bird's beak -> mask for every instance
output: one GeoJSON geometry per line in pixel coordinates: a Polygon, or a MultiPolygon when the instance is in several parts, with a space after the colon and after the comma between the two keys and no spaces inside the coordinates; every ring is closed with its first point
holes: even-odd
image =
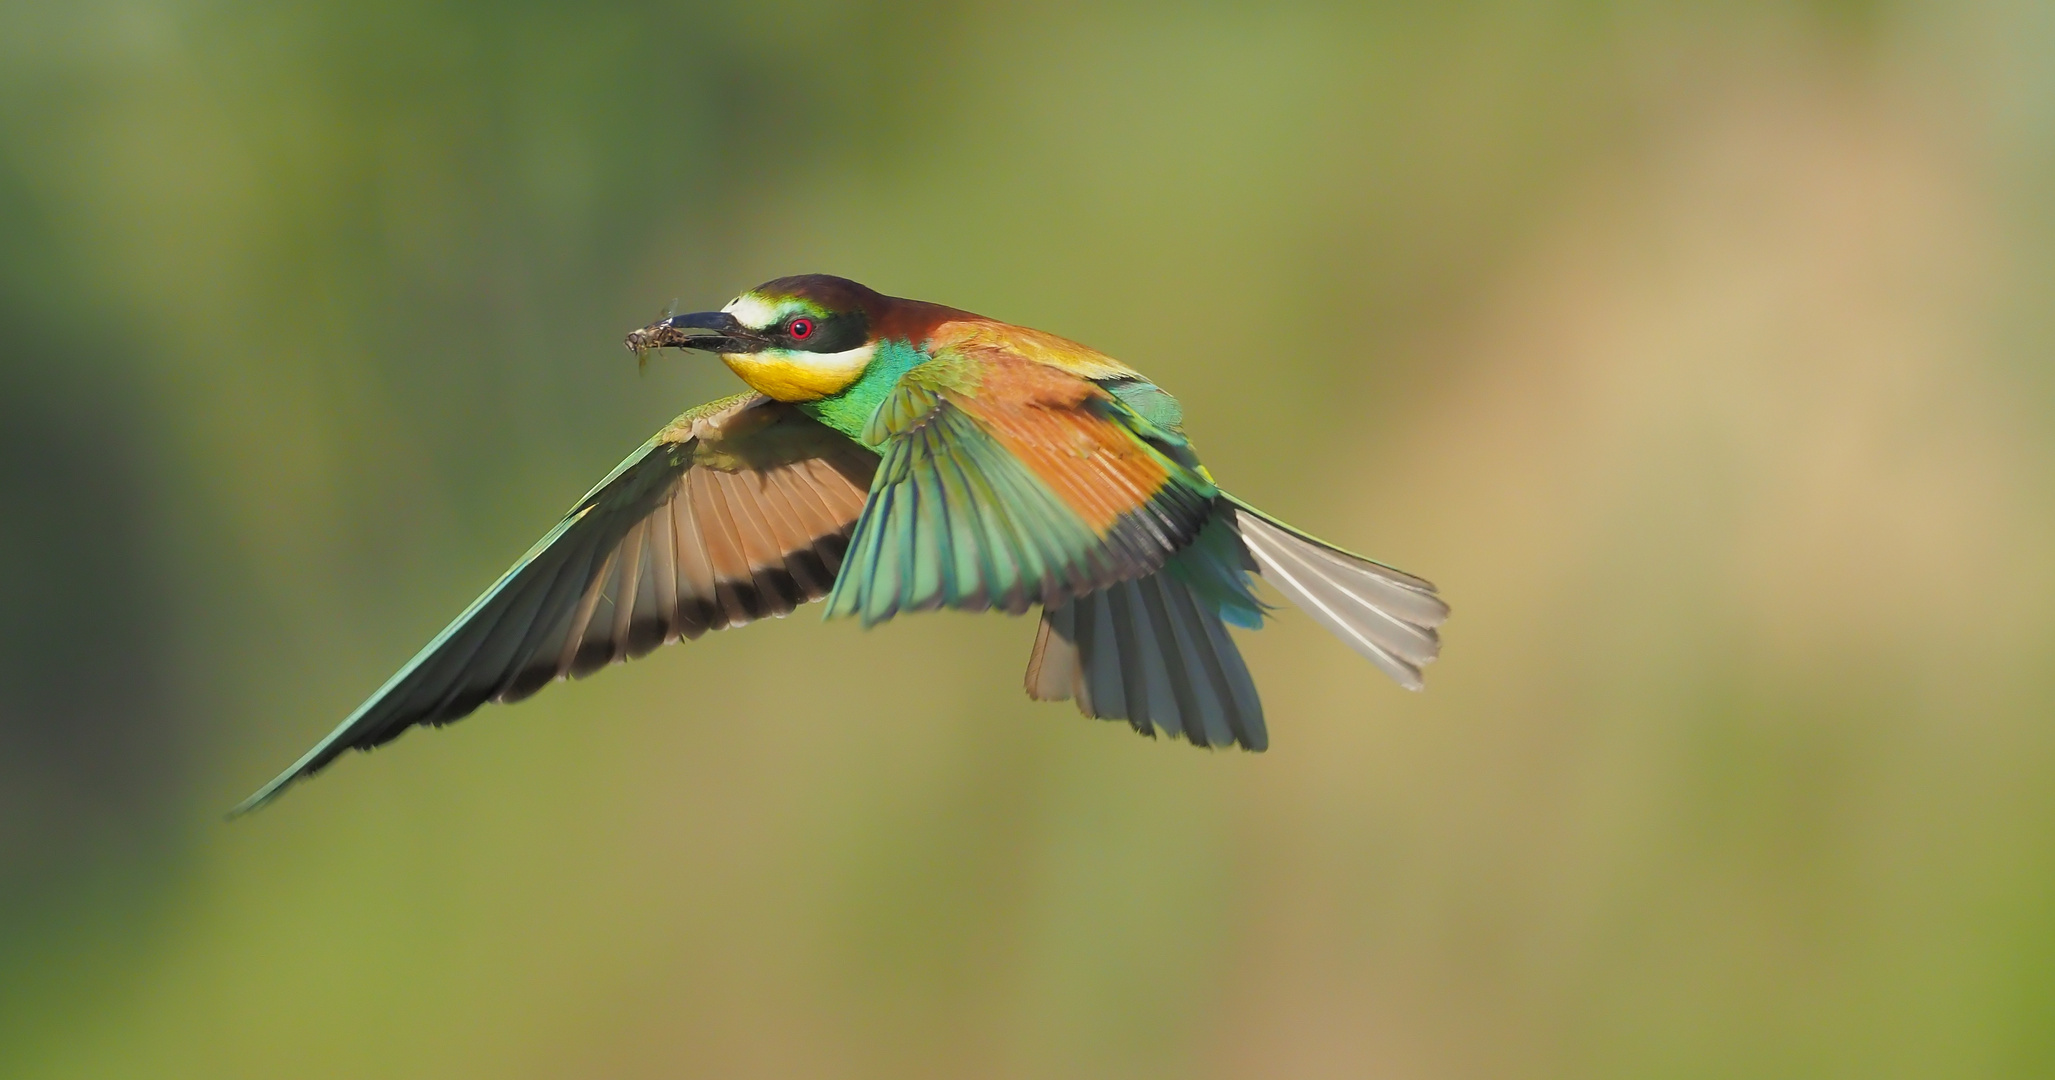
{"type": "Polygon", "coordinates": [[[728,312],[702,312],[674,316],[630,333],[623,344],[639,355],[650,349],[668,347],[723,353],[755,352],[766,347],[767,341],[741,324],[728,312]],[[695,335],[689,331],[707,331],[695,335]]]}
{"type": "Polygon", "coordinates": [[[758,351],[767,344],[761,337],[742,325],[734,316],[726,312],[702,312],[675,316],[667,320],[663,324],[677,331],[698,330],[712,332],[708,334],[683,339],[677,347],[724,353],[758,351]]]}

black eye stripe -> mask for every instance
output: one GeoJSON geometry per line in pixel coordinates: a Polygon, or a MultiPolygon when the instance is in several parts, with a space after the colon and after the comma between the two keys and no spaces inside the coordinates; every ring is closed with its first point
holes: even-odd
{"type": "Polygon", "coordinates": [[[832,353],[845,351],[863,344],[868,335],[868,320],[862,312],[830,312],[822,314],[786,314],[757,332],[783,348],[818,353],[832,353]]]}

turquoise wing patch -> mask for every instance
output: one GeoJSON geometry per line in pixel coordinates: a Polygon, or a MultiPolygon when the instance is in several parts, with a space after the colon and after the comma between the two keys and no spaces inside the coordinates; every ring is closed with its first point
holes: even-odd
{"type": "Polygon", "coordinates": [[[915,372],[882,401],[864,429],[864,441],[879,448],[883,458],[827,606],[826,617],[857,616],[868,626],[903,612],[951,608],[1022,613],[1035,604],[1050,606],[1154,571],[1195,539],[1209,516],[1214,493],[1210,483],[1183,463],[1191,455],[1182,438],[1160,429],[1116,400],[1101,400],[1091,405],[1132,434],[1176,478],[1104,531],[1095,530],[1056,490],[932,379],[917,378],[915,372]]]}
{"type": "Polygon", "coordinates": [[[882,404],[865,439],[883,446],[883,459],[827,606],[827,617],[856,615],[868,626],[899,613],[949,607],[973,610],[996,608],[1017,614],[1053,595],[1087,591],[1118,571],[1103,555],[1103,543],[1049,487],[994,440],[975,420],[926,389],[905,385],[882,404]]]}

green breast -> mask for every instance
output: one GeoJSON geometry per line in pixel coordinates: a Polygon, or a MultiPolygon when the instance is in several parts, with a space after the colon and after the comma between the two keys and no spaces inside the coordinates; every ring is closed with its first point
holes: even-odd
{"type": "Polygon", "coordinates": [[[866,423],[904,375],[915,366],[929,359],[928,355],[908,341],[888,339],[880,343],[864,373],[846,389],[836,395],[809,402],[801,403],[798,407],[824,424],[862,444],[866,423]]]}

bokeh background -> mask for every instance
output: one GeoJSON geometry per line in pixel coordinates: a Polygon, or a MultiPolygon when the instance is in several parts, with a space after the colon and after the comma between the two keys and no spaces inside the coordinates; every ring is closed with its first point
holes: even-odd
{"type": "Polygon", "coordinates": [[[2023,1077],[2055,1074],[2055,7],[2030,0],[1883,3],[595,4],[91,1],[0,6],[0,982],[0,1075],[11,1077],[2023,1077]],[[1438,581],[1456,608],[1426,694],[1408,695],[1293,612],[1243,642],[1264,689],[1276,747],[1265,755],[1193,752],[1023,699],[1028,621],[934,615],[863,631],[802,616],[707,639],[344,762],[259,815],[225,824],[222,812],[306,748],[524,550],[590,483],[676,411],[735,387],[711,361],[665,356],[640,375],[618,340],[667,306],[713,307],[760,279],[818,270],[1075,336],[1141,367],[1184,399],[1198,444],[1228,487],[1303,525],[1438,581]]]}

